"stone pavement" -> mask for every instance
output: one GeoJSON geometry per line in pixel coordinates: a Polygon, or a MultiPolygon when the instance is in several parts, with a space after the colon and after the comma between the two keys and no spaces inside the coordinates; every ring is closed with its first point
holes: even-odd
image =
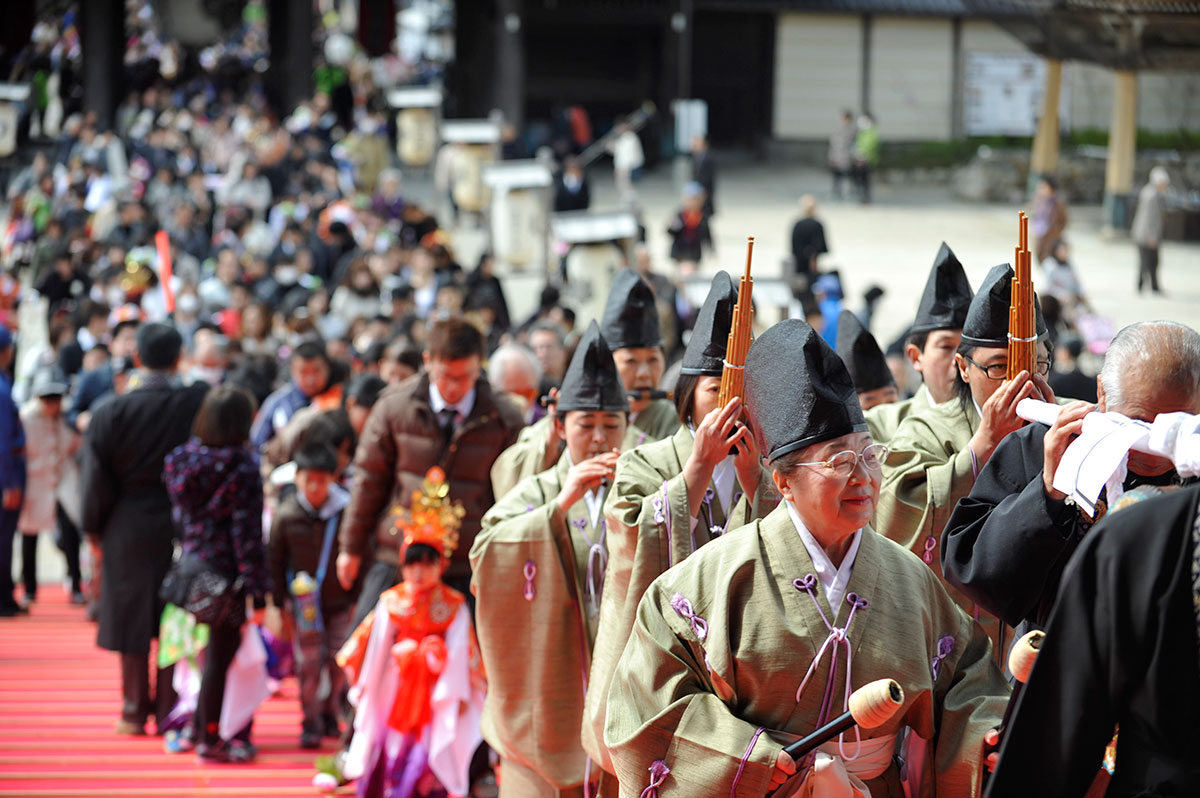
{"type": "MultiPolygon", "coordinates": [[[[798,200],[803,193],[813,193],[819,201],[817,216],[824,224],[831,252],[822,258],[822,269],[839,268],[851,310],[862,307],[861,294],[874,283],[887,290],[877,309],[873,330],[883,346],[904,330],[914,315],[927,274],[940,243],[945,240],[963,263],[973,284],[977,285],[994,264],[1013,261],[1019,206],[971,204],[954,199],[945,187],[876,184],[874,205],[831,201],[829,176],[822,171],[794,165],[743,162],[723,164],[718,174],[716,213],[712,223],[717,253],[701,262],[701,273],[724,268],[737,278],[744,265],[746,235],[755,236],[754,274],[761,277],[783,275],[782,259],[790,249],[790,227],[798,216],[798,200]]],[[[1166,297],[1136,294],[1136,249],[1126,237],[1107,237],[1101,231],[1099,206],[1072,207],[1066,237],[1072,247],[1074,264],[1095,310],[1121,326],[1140,320],[1172,319],[1200,327],[1200,243],[1165,242],[1161,256],[1160,276],[1166,297]]],[[[639,197],[656,270],[673,273],[666,228],[678,205],[678,181],[667,164],[639,183],[639,197]]],[[[599,164],[590,171],[594,210],[617,208],[610,170],[599,164]]],[[[515,318],[523,318],[529,292],[506,290],[515,318]]],[[[418,196],[428,191],[418,178],[409,185],[418,196]]],[[[468,235],[462,240],[464,256],[468,248],[468,235]]],[[[1035,287],[1040,271],[1034,266],[1035,287]]]]}

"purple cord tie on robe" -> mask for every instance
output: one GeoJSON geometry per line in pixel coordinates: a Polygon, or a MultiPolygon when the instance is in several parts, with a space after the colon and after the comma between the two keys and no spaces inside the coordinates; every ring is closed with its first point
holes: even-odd
{"type": "Polygon", "coordinates": [[[526,580],[524,588],[524,596],[527,601],[533,601],[536,595],[536,588],[534,584],[534,578],[537,572],[536,562],[531,559],[526,561],[523,568],[523,574],[526,580]]]}
{"type": "Polygon", "coordinates": [[[655,760],[649,769],[651,776],[650,784],[640,793],[640,798],[659,798],[658,788],[662,785],[670,771],[663,760],[655,760]]]}
{"type": "Polygon", "coordinates": [[[699,641],[704,642],[707,636],[708,626],[704,618],[696,614],[690,601],[680,593],[676,593],[669,604],[678,615],[687,621],[699,641]]]}
{"type": "Polygon", "coordinates": [[[937,539],[931,535],[926,540],[924,546],[924,553],[921,558],[928,564],[932,564],[934,557],[933,553],[937,546],[937,539]]]}
{"type": "Polygon", "coordinates": [[[932,678],[936,680],[939,674],[940,663],[954,651],[955,639],[952,635],[945,635],[940,638],[938,642],[938,650],[931,663],[932,678]]]}
{"type": "MultiPolygon", "coordinates": [[[[842,712],[848,711],[848,703],[851,692],[852,674],[852,648],[848,633],[856,611],[869,609],[869,601],[852,592],[846,595],[845,600],[851,607],[845,627],[835,627],[826,616],[816,596],[818,581],[814,574],[810,573],[793,581],[793,587],[799,591],[808,593],[829,633],[811,663],[796,692],[796,702],[800,701],[805,688],[817,669],[827,649],[831,652],[830,673],[817,722],[818,727],[830,719],[834,695],[834,682],[837,666],[837,650],[840,645],[844,653],[846,669],[842,712]]],[[[848,756],[844,749],[844,734],[838,737],[839,754],[844,761],[854,761],[861,752],[861,738],[859,728],[855,726],[856,743],[859,747],[853,757],[848,756]]]]}
{"type": "Polygon", "coordinates": [[[593,614],[598,613],[600,597],[602,593],[608,559],[607,551],[605,546],[606,528],[606,521],[600,520],[600,534],[598,540],[594,542],[586,532],[587,520],[580,518],[572,522],[576,527],[589,545],[586,574],[586,583],[585,587],[593,614]]]}
{"type": "Polygon", "coordinates": [[[731,785],[730,798],[734,798],[737,786],[744,771],[747,762],[757,741],[764,731],[764,727],[759,727],[754,734],[748,746],[739,763],[739,766],[731,785]]]}

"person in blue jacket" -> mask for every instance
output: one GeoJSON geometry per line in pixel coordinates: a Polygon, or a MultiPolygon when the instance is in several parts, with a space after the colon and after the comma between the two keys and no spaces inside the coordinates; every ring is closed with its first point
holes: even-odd
{"type": "Polygon", "coordinates": [[[26,611],[13,598],[12,560],[13,540],[22,503],[26,478],[25,459],[25,438],[17,407],[12,398],[12,382],[9,371],[14,355],[14,343],[12,334],[8,328],[0,325],[0,617],[9,617],[26,611]]]}

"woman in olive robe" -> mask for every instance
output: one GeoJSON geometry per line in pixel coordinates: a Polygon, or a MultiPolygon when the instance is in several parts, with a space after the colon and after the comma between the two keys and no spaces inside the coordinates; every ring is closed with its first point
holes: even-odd
{"type": "Polygon", "coordinates": [[[720,409],[717,405],[723,362],[737,293],[727,272],[716,273],[686,350],[675,399],[682,425],[673,437],[625,452],[618,461],[613,485],[605,502],[609,560],[586,701],[582,735],[584,749],[605,772],[613,774],[611,761],[602,743],[607,699],[615,667],[633,624],[637,604],[649,583],[659,574],[727,531],[768,513],[778,501],[747,427],[736,423],[742,407],[736,399],[720,409]]]}
{"type": "Polygon", "coordinates": [[[484,737],[501,758],[500,798],[581,798],[590,773],[578,735],[606,562],[605,524],[601,513],[606,485],[611,482],[620,442],[625,437],[629,404],[610,351],[594,321],[577,347],[556,400],[555,427],[568,449],[555,466],[518,484],[488,512],[470,553],[478,635],[489,684],[482,722],[484,737]]]}
{"type": "Polygon", "coordinates": [[[927,757],[908,761],[904,778],[913,795],[961,798],[978,795],[983,781],[984,735],[1000,721],[1009,691],[993,662],[989,638],[951,600],[934,574],[907,551],[870,530],[885,447],[872,443],[848,373],[834,352],[801,320],[788,320],[770,329],[752,346],[746,365],[746,396],[751,421],[785,502],[768,516],[720,539],[654,581],[641,601],[632,633],[618,664],[609,699],[605,738],[625,798],[709,795],[763,797],[776,788],[779,796],[904,796],[896,750],[910,751],[922,737],[927,757]],[[882,677],[897,680],[905,693],[899,713],[877,730],[847,732],[795,763],[782,748],[842,713],[851,690],[882,677]]]}
{"type": "MultiPolygon", "coordinates": [[[[969,494],[978,475],[1002,439],[1025,423],[1016,413],[1017,402],[1026,397],[1054,401],[1053,393],[1044,378],[1049,371],[1049,357],[1043,352],[1034,376],[1023,371],[1016,379],[1004,381],[1008,360],[1007,337],[1013,268],[1003,265],[993,268],[970,304],[956,358],[959,370],[958,397],[903,420],[889,444],[890,452],[883,467],[882,486],[873,522],[876,531],[915,553],[942,579],[939,547],[942,533],[958,501],[969,494]]],[[[998,658],[1004,657],[1011,634],[1004,624],[943,580],[954,599],[989,632],[998,658]]],[[[1045,323],[1039,310],[1037,314],[1039,334],[1045,335],[1045,323]]]]}

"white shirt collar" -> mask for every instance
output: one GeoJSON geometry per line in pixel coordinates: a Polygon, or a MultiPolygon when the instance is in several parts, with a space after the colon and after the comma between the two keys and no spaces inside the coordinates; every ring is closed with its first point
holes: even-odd
{"type": "Polygon", "coordinates": [[[940,403],[935,401],[935,400],[928,388],[926,384],[923,381],[919,389],[924,392],[927,403],[931,406],[935,406],[940,403]]]}
{"type": "Polygon", "coordinates": [[[297,489],[296,497],[300,505],[311,515],[315,515],[322,520],[327,520],[343,510],[349,503],[349,492],[335,483],[329,486],[329,490],[326,500],[320,508],[314,508],[308,501],[303,492],[297,489]]]}
{"type": "Polygon", "coordinates": [[[789,515],[812,561],[815,574],[825,593],[835,620],[839,612],[846,590],[861,541],[862,529],[856,531],[847,553],[839,567],[835,569],[829,557],[801,519],[792,502],[785,501],[789,515]]]}
{"type": "Polygon", "coordinates": [[[470,415],[476,396],[476,387],[472,387],[459,402],[451,405],[442,397],[435,383],[430,381],[430,400],[432,408],[435,414],[440,414],[443,409],[450,407],[456,410],[458,415],[456,420],[459,424],[470,415]]]}
{"type": "Polygon", "coordinates": [[[606,492],[606,486],[602,485],[596,489],[587,492],[584,497],[588,510],[590,523],[593,528],[597,528],[600,523],[606,492]]]}

